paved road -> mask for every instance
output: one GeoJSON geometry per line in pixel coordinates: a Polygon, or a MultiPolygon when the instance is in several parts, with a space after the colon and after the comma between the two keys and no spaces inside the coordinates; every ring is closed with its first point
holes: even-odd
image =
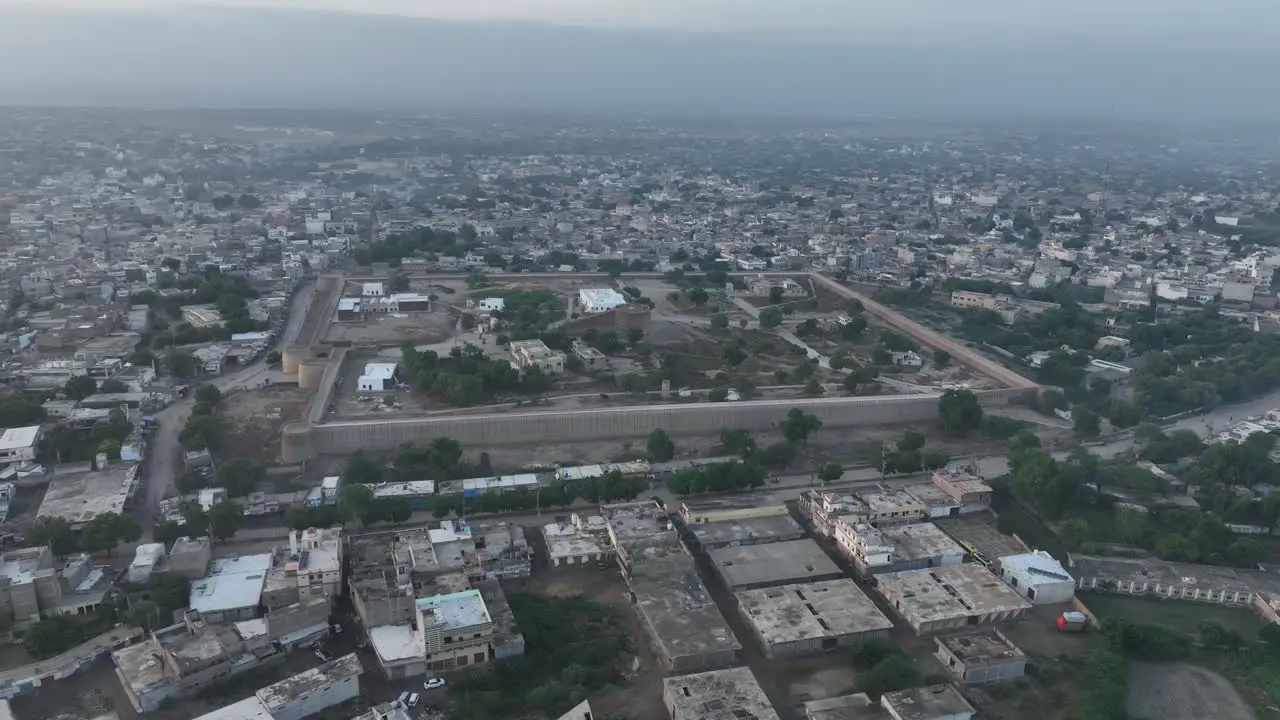
{"type": "MultiPolygon", "coordinates": [[[[160,425],[151,440],[144,469],[147,500],[140,521],[143,527],[142,542],[152,542],[154,518],[161,500],[169,493],[175,479],[180,473],[178,436],[194,405],[194,391],[186,397],[153,415],[160,425]]],[[[314,292],[314,283],[308,281],[295,293],[289,307],[288,319],[273,348],[278,349],[292,342],[299,334],[314,292]]],[[[264,352],[260,359],[236,371],[220,376],[208,382],[224,392],[259,386],[268,373],[264,352]]]]}

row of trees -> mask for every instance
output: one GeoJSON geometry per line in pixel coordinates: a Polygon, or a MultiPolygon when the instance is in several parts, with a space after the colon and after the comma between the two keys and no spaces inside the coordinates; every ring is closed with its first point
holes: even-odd
{"type": "Polygon", "coordinates": [[[199,387],[195,392],[195,404],[183,428],[179,434],[179,441],[184,449],[189,451],[208,450],[216,450],[221,444],[223,427],[221,420],[217,417],[216,408],[221,400],[221,393],[215,386],[206,384],[199,387]]]}
{"type": "Polygon", "coordinates": [[[410,343],[402,348],[406,376],[418,389],[432,396],[454,405],[473,405],[492,400],[501,393],[537,395],[551,388],[552,380],[535,367],[520,373],[506,361],[489,358],[482,349],[474,346],[455,347],[448,356],[441,357],[433,351],[418,352],[410,343]]]}
{"type": "Polygon", "coordinates": [[[180,537],[191,537],[208,536],[217,541],[225,541],[231,539],[244,523],[243,507],[233,502],[223,502],[215,504],[207,512],[195,501],[186,501],[180,505],[179,511],[183,518],[182,522],[169,520],[157,524],[152,531],[155,540],[161,542],[170,542],[180,537]]]}
{"type": "Polygon", "coordinates": [[[101,513],[91,518],[77,534],[73,529],[70,522],[61,517],[49,516],[38,517],[26,533],[27,542],[34,546],[48,545],[55,556],[62,557],[78,552],[110,554],[120,543],[134,543],[140,539],[142,530],[138,522],[131,517],[114,513],[101,513]]]}
{"type": "Polygon", "coordinates": [[[682,496],[712,492],[728,492],[764,486],[767,476],[767,471],[755,462],[732,462],[700,466],[679,471],[666,479],[666,486],[671,492],[682,496]]]}

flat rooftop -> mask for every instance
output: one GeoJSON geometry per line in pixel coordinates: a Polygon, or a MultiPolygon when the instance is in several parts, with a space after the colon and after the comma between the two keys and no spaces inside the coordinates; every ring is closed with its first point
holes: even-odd
{"type": "Polygon", "coordinates": [[[895,547],[895,559],[899,561],[907,561],[946,556],[962,556],[966,554],[966,550],[942,530],[932,523],[912,523],[900,525],[889,526],[879,529],[882,536],[895,547]]]}
{"type": "Polygon", "coordinates": [[[447,630],[462,629],[492,622],[480,591],[472,589],[460,592],[416,599],[415,606],[419,609],[432,611],[441,628],[447,630]]]}
{"type": "Polygon", "coordinates": [[[568,523],[552,523],[543,526],[542,530],[549,555],[553,558],[579,557],[596,554],[604,554],[610,552],[610,546],[607,536],[600,527],[600,531],[594,532],[588,529],[579,529],[568,523]]]}
{"type": "Polygon", "coordinates": [[[272,714],[281,708],[307,694],[322,690],[334,684],[362,675],[363,669],[357,656],[353,653],[335,659],[258,690],[256,696],[272,714]]]}
{"type": "Polygon", "coordinates": [[[986,663],[996,663],[1023,658],[1025,654],[1003,634],[993,627],[963,634],[935,637],[935,644],[968,665],[977,666],[986,663]]]}
{"type": "Polygon", "coordinates": [[[733,521],[700,523],[690,524],[689,528],[703,547],[744,544],[760,544],[797,539],[804,536],[804,529],[789,515],[781,514],[733,521]]]}
{"type": "Polygon", "coordinates": [[[974,708],[952,684],[939,684],[882,694],[881,705],[899,720],[931,720],[969,715],[976,712],[974,708]]]}
{"type": "Polygon", "coordinates": [[[681,720],[779,720],[779,716],[751,671],[744,667],[673,677],[664,679],[664,696],[673,704],[670,710],[673,718],[681,720]]]}
{"type": "Polygon", "coordinates": [[[968,617],[1030,608],[1030,604],[983,566],[976,563],[966,563],[959,565],[881,574],[877,576],[877,590],[892,602],[903,615],[921,623],[963,617],[968,617]]]}
{"type": "Polygon", "coordinates": [[[410,625],[387,625],[368,628],[368,636],[372,647],[380,660],[384,663],[423,657],[424,650],[418,635],[410,625]]]}
{"type": "Polygon", "coordinates": [[[272,720],[271,712],[264,706],[257,696],[250,697],[197,717],[196,720],[272,720]]]}
{"type": "Polygon", "coordinates": [[[736,587],[786,584],[817,581],[837,578],[843,575],[842,571],[812,539],[801,539],[790,541],[744,546],[734,546],[710,550],[708,554],[727,585],[732,588],[736,587]]]}
{"type": "Polygon", "coordinates": [[[819,638],[834,638],[892,629],[893,624],[851,579],[837,580],[740,591],[735,593],[739,606],[766,644],[770,645],[819,638]]]}
{"type": "Polygon", "coordinates": [[[808,720],[887,720],[887,713],[865,693],[852,694],[819,700],[810,701],[803,703],[804,717],[808,720]]]}
{"type": "Polygon", "coordinates": [[[643,567],[642,572],[632,578],[630,588],[636,599],[637,608],[645,620],[656,643],[666,657],[674,659],[741,649],[741,646],[699,577],[691,557],[685,556],[680,558],[669,558],[658,564],[643,567]]]}
{"type": "Polygon", "coordinates": [[[36,516],[62,517],[73,525],[77,526],[87,522],[97,515],[105,513],[122,513],[136,478],[136,466],[125,464],[117,464],[101,470],[77,472],[55,471],[36,516]]]}
{"type": "Polygon", "coordinates": [[[1280,593],[1280,573],[1197,564],[1169,562],[1153,559],[1134,559],[1071,554],[1068,559],[1068,564],[1075,578],[1139,584],[1184,586],[1204,590],[1250,593],[1259,592],[1280,593]]]}
{"type": "Polygon", "coordinates": [[[267,572],[271,566],[272,554],[263,554],[215,559],[207,576],[192,583],[190,593],[190,607],[203,613],[219,612],[254,606],[259,603],[267,572]]]}
{"type": "Polygon", "coordinates": [[[666,511],[652,501],[601,505],[601,513],[614,536],[620,541],[625,541],[668,536],[674,537],[676,533],[666,511]]]}

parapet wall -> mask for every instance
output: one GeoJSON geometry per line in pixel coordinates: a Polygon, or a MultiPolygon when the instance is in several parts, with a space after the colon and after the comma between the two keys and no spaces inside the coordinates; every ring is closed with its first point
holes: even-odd
{"type": "MultiPolygon", "coordinates": [[[[446,415],[336,422],[317,424],[302,422],[287,425],[282,436],[283,462],[301,462],[322,454],[348,454],[360,449],[372,452],[391,450],[405,443],[420,443],[447,436],[469,446],[501,446],[556,442],[639,438],[658,428],[676,435],[712,435],[727,427],[761,431],[777,426],[793,407],[814,415],[830,428],[935,422],[940,394],[884,397],[854,397],[656,405],[565,411],[519,412],[470,416],[446,415]]],[[[998,407],[1018,402],[1028,402],[1035,396],[1035,388],[982,391],[977,393],[984,407],[998,407]]]]}

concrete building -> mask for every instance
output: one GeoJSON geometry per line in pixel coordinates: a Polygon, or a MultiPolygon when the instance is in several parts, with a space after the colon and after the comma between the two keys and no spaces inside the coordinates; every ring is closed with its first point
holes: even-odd
{"type": "Polygon", "coordinates": [[[886,638],[893,625],[852,580],[842,579],[822,582],[797,584],[760,589],[739,591],[735,595],[740,615],[759,640],[769,657],[824,652],[876,639],[886,638]]]}
{"type": "Polygon", "coordinates": [[[695,539],[698,548],[706,551],[729,547],[753,545],[800,540],[806,535],[805,531],[790,515],[785,514],[771,514],[747,519],[696,523],[688,526],[695,539]]]}
{"type": "Polygon", "coordinates": [[[6,428],[0,436],[0,467],[34,461],[36,457],[37,446],[42,436],[42,426],[34,426],[6,428]]]}
{"type": "Polygon", "coordinates": [[[1034,604],[1050,604],[1070,602],[1074,596],[1076,581],[1050,554],[1044,551],[1035,551],[1030,553],[1000,557],[998,564],[1000,577],[1020,595],[1028,599],[1034,604]]]}
{"type": "Polygon", "coordinates": [[[979,684],[1001,682],[1020,678],[1025,674],[1026,658],[1024,653],[996,628],[989,628],[974,632],[935,638],[937,660],[960,682],[966,684],[979,684]]]}
{"type": "Polygon", "coordinates": [[[606,523],[609,539],[616,553],[621,569],[630,575],[634,566],[650,558],[661,558],[673,552],[679,554],[683,552],[678,536],[669,516],[663,508],[653,501],[632,502],[601,505],[601,514],[606,523]]]}
{"type": "Polygon", "coordinates": [[[1032,606],[980,564],[969,563],[956,566],[881,574],[877,576],[877,591],[920,635],[979,624],[1015,619],[1032,606]]]}
{"type": "Polygon", "coordinates": [[[1266,616],[1275,614],[1275,608],[1280,607],[1280,575],[1272,571],[1233,568],[1221,566],[1169,562],[1146,558],[1138,559],[1071,554],[1068,559],[1071,572],[1077,579],[1077,589],[1180,599],[1231,605],[1252,606],[1266,616]]]}
{"type": "Polygon", "coordinates": [[[206,577],[191,584],[189,608],[198,612],[207,623],[226,623],[255,617],[260,614],[259,608],[266,575],[271,566],[272,554],[261,554],[215,559],[206,577]]]}
{"type": "Polygon", "coordinates": [[[700,579],[691,556],[681,553],[675,553],[660,559],[651,559],[635,566],[635,571],[628,579],[631,596],[636,609],[648,632],[655,652],[669,670],[676,672],[689,672],[730,666],[739,662],[741,646],[700,579]]]}
{"type": "Polygon", "coordinates": [[[354,699],[359,695],[359,678],[363,671],[357,656],[350,654],[333,660],[260,689],[246,699],[198,717],[196,720],[300,720],[317,714],[329,708],[354,699]]]}
{"type": "Polygon", "coordinates": [[[474,589],[456,593],[420,598],[415,602],[418,609],[418,628],[422,639],[427,668],[433,674],[486,663],[490,660],[490,645],[494,629],[492,620],[480,592],[474,589]]]}
{"type": "Polygon", "coordinates": [[[274,720],[302,720],[327,708],[353,699],[359,695],[359,678],[363,671],[360,661],[354,653],[335,659],[259,690],[254,694],[274,720]]]}
{"type": "Polygon", "coordinates": [[[847,517],[837,518],[835,537],[839,548],[854,564],[860,573],[866,575],[962,564],[967,553],[963,547],[934,524],[926,522],[886,526],[878,528],[862,523],[850,523],[847,517]]]}
{"type": "Polygon", "coordinates": [[[950,298],[950,304],[955,307],[966,308],[976,308],[994,310],[996,306],[996,300],[995,296],[984,293],[968,291],[953,291],[950,298]]]}
{"type": "Polygon", "coordinates": [[[74,529],[80,529],[96,515],[108,513],[123,513],[136,492],[138,476],[137,466],[132,464],[117,464],[94,471],[88,463],[63,464],[56,468],[36,516],[60,517],[68,521],[74,529]]]}
{"type": "Polygon", "coordinates": [[[572,513],[568,522],[558,522],[544,525],[542,529],[545,545],[548,551],[548,564],[554,568],[582,565],[590,565],[612,559],[613,549],[609,541],[608,528],[603,518],[599,516],[587,516],[577,513],[572,513]]]}
{"type": "Polygon", "coordinates": [[[559,375],[564,373],[565,353],[549,349],[541,339],[511,341],[508,346],[511,366],[519,372],[523,373],[535,368],[547,375],[559,375]]]}
{"type": "Polygon", "coordinates": [[[727,497],[685,500],[680,503],[680,517],[686,525],[742,521],[790,514],[785,505],[772,503],[765,494],[750,494],[727,497]]]}
{"type": "Polygon", "coordinates": [[[208,571],[212,558],[212,546],[209,538],[204,536],[194,538],[186,537],[176,539],[169,551],[167,563],[169,571],[194,581],[204,577],[208,571]]]}
{"type": "Polygon", "coordinates": [[[780,720],[777,713],[750,669],[743,667],[666,678],[663,681],[663,700],[671,720],[780,720]]]}
{"type": "Polygon", "coordinates": [[[372,362],[365,365],[362,373],[357,380],[357,389],[361,392],[381,392],[394,389],[396,383],[397,363],[390,363],[372,362]]]}
{"type": "Polygon", "coordinates": [[[708,554],[717,572],[727,587],[735,591],[755,588],[838,579],[845,575],[816,543],[808,539],[760,545],[732,546],[711,550],[708,554]]]}
{"type": "Polygon", "coordinates": [[[968,510],[960,510],[963,512],[989,508],[993,491],[984,478],[964,467],[953,467],[933,472],[931,478],[932,482],[955,502],[968,510]]]}
{"type": "Polygon", "coordinates": [[[860,693],[806,702],[803,707],[806,720],[971,720],[975,715],[975,709],[953,685],[941,684],[882,694],[879,704],[874,702],[864,693],[860,693]]]}
{"type": "Polygon", "coordinates": [[[620,293],[610,288],[602,288],[600,289],[581,289],[578,293],[579,307],[582,313],[593,314],[608,312],[627,303],[626,298],[620,293]]]}
{"type": "Polygon", "coordinates": [[[848,523],[863,524],[878,527],[896,524],[921,522],[929,516],[929,511],[923,502],[903,489],[884,491],[871,491],[854,493],[806,491],[801,494],[799,506],[802,515],[808,518],[817,534],[828,537],[834,536],[836,531],[836,518],[844,518],[848,523]]]}
{"type": "Polygon", "coordinates": [[[0,554],[0,613],[12,617],[19,629],[44,617],[85,615],[95,612],[104,600],[111,587],[114,575],[110,567],[94,565],[88,554],[71,555],[59,565],[48,546],[10,550],[0,554]]]}
{"type": "Polygon", "coordinates": [[[148,543],[139,545],[135,551],[135,556],[128,569],[126,576],[129,583],[136,584],[146,584],[154,572],[163,567],[166,556],[166,550],[163,543],[148,543]]]}

